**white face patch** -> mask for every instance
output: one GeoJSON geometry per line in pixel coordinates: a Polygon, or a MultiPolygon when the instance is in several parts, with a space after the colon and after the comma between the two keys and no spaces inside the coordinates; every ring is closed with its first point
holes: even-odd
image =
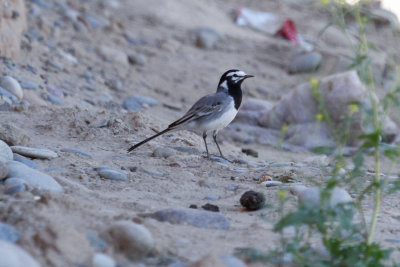
{"type": "Polygon", "coordinates": [[[243,79],[244,76],[246,76],[246,73],[242,71],[238,70],[238,71],[228,73],[226,76],[228,77],[232,77],[229,79],[231,80],[235,83],[243,79]]]}
{"type": "Polygon", "coordinates": [[[227,82],[226,80],[219,85],[219,86],[225,88],[223,89],[228,89],[227,82]]]}

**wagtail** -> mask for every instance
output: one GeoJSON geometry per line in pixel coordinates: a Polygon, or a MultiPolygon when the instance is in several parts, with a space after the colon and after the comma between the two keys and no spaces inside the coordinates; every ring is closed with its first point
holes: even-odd
{"type": "Polygon", "coordinates": [[[208,158],[210,156],[206,140],[208,133],[212,132],[214,141],[222,158],[224,157],[217,141],[217,135],[219,131],[225,127],[235,118],[242,101],[242,92],[241,85],[244,80],[251,77],[255,77],[252,75],[247,75],[244,71],[232,69],[227,71],[221,76],[216,93],[207,95],[199,99],[189,110],[184,116],[172,123],[164,130],[136,144],[128,149],[129,152],[157,137],[168,132],[178,130],[191,130],[202,133],[208,158]]]}

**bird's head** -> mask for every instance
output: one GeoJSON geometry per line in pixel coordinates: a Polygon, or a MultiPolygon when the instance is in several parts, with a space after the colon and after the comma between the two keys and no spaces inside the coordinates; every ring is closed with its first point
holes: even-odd
{"type": "Polygon", "coordinates": [[[222,87],[226,89],[231,86],[240,85],[246,78],[255,77],[252,75],[248,75],[244,72],[240,70],[234,69],[233,69],[225,72],[221,77],[219,82],[218,87],[222,87]]]}

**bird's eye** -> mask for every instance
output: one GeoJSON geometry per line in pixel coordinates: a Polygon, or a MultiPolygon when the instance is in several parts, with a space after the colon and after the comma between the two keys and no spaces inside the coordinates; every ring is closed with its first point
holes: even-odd
{"type": "Polygon", "coordinates": [[[238,75],[236,74],[234,74],[233,77],[238,77],[238,75]]]}

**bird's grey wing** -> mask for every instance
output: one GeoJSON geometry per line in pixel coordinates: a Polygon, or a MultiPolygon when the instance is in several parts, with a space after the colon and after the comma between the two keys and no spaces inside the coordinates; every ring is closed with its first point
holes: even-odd
{"type": "Polygon", "coordinates": [[[202,117],[206,116],[215,112],[220,111],[228,104],[228,95],[224,92],[218,92],[218,93],[207,95],[198,100],[188,111],[184,116],[176,121],[169,125],[169,129],[170,128],[177,126],[185,122],[202,117]]]}

